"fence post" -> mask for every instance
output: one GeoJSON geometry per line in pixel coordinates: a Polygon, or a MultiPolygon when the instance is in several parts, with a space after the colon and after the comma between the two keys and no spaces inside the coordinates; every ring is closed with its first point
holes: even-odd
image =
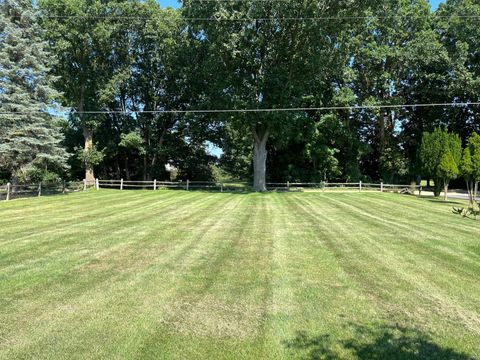
{"type": "Polygon", "coordinates": [[[153,188],[154,191],[157,190],[157,181],[158,180],[154,179],[153,188]]]}
{"type": "Polygon", "coordinates": [[[291,182],[287,181],[287,190],[290,190],[290,183],[291,182]]]}
{"type": "Polygon", "coordinates": [[[359,184],[359,191],[362,191],[362,181],[360,181],[359,184]]]}
{"type": "Polygon", "coordinates": [[[186,185],[186,190],[189,191],[189,181],[187,178],[186,185]]]}
{"type": "Polygon", "coordinates": [[[11,183],[7,183],[7,190],[6,201],[9,201],[10,199],[11,183]]]}
{"type": "Polygon", "coordinates": [[[381,191],[383,194],[384,190],[384,185],[382,181],[381,183],[381,191]]]}
{"type": "Polygon", "coordinates": [[[38,196],[40,197],[42,193],[42,185],[40,181],[38,188],[38,196]]]}
{"type": "Polygon", "coordinates": [[[124,182],[123,178],[121,178],[120,183],[120,190],[123,190],[123,180],[124,182]]]}
{"type": "Polygon", "coordinates": [[[221,183],[221,191],[223,194],[224,185],[225,184],[221,183]]]}
{"type": "Polygon", "coordinates": [[[83,190],[84,191],[88,190],[87,189],[87,183],[86,179],[83,179],[83,185],[84,183],[83,190]]]}
{"type": "Polygon", "coordinates": [[[95,185],[97,192],[99,189],[99,180],[97,177],[95,180],[95,185]]]}
{"type": "Polygon", "coordinates": [[[62,193],[64,194],[66,190],[66,184],[65,180],[62,180],[62,193]]]}

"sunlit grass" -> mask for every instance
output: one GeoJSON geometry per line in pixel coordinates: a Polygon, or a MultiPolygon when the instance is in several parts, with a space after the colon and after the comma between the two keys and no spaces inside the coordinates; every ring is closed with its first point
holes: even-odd
{"type": "Polygon", "coordinates": [[[480,223],[453,215],[450,203],[399,195],[374,193],[286,193],[248,194],[171,191],[103,191],[21,200],[0,203],[0,358],[70,359],[107,358],[247,359],[334,358],[466,359],[480,357],[480,223]]]}

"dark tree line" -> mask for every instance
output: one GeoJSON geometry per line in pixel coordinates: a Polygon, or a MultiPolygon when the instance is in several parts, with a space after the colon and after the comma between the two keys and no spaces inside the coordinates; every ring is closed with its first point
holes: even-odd
{"type": "MultiPolygon", "coordinates": [[[[480,2],[471,0],[448,0],[432,13],[427,0],[391,0],[352,2],[347,0],[293,1],[185,1],[179,10],[161,8],[156,1],[41,0],[33,6],[29,1],[3,0],[2,19],[12,18],[5,9],[14,6],[29,16],[41,39],[28,39],[50,54],[49,71],[43,73],[58,92],[55,101],[71,111],[68,120],[62,121],[63,146],[70,153],[69,168],[29,159],[9,167],[4,143],[17,144],[10,132],[0,130],[0,166],[5,178],[15,176],[34,164],[72,178],[86,178],[91,181],[94,177],[136,179],[169,178],[166,166],[179,170],[177,176],[184,179],[207,180],[217,177],[252,180],[256,190],[264,190],[266,181],[382,180],[388,182],[410,181],[428,177],[420,152],[423,134],[441,127],[459,135],[464,147],[472,133],[480,131],[480,106],[383,107],[387,105],[480,102],[480,2]],[[195,110],[241,109],[320,108],[334,106],[345,110],[201,113],[195,110]],[[223,149],[219,160],[207,151],[208,143],[223,149]]],[[[2,70],[0,95],[12,101],[6,85],[8,75],[2,70]]],[[[1,46],[0,69],[5,69],[7,48],[1,46]]],[[[8,37],[12,27],[2,26],[1,37],[8,37]]],[[[6,128],[7,116],[1,115],[2,129],[6,128]]],[[[11,110],[2,102],[2,109],[11,110]]]]}

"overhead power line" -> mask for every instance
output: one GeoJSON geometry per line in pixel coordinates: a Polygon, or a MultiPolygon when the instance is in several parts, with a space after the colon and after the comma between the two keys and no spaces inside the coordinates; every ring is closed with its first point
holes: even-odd
{"type": "MultiPolygon", "coordinates": [[[[241,109],[202,109],[180,110],[147,110],[135,111],[113,110],[112,111],[106,110],[75,112],[73,111],[68,113],[80,115],[111,114],[123,115],[144,114],[180,114],[195,113],[200,114],[223,113],[267,113],[290,112],[334,111],[335,110],[362,110],[414,108],[441,107],[459,107],[480,106],[480,102],[463,102],[461,103],[434,103],[412,104],[369,105],[351,106],[307,107],[283,108],[263,108],[241,109]]],[[[14,115],[45,114],[48,112],[42,111],[25,111],[21,112],[7,111],[0,111],[0,115],[14,115]]]]}
{"type": "MultiPolygon", "coordinates": [[[[296,17],[263,17],[253,18],[245,17],[237,18],[233,17],[229,18],[211,17],[182,17],[181,19],[185,21],[212,22],[239,22],[262,21],[322,21],[345,20],[372,20],[376,19],[380,20],[391,19],[420,19],[426,17],[422,15],[415,16],[411,15],[373,15],[371,16],[328,16],[306,17],[302,16],[296,17]]],[[[166,20],[168,21],[175,19],[171,18],[147,17],[112,15],[54,15],[42,14],[39,16],[43,18],[64,19],[82,19],[86,20],[90,19],[97,20],[166,20]]],[[[441,18],[455,18],[476,20],[480,19],[480,15],[466,15],[433,15],[434,17],[441,18]]]]}

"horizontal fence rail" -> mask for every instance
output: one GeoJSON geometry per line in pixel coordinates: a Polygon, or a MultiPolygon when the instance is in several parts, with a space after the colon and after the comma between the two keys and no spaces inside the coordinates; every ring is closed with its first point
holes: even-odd
{"type": "MultiPolygon", "coordinates": [[[[89,182],[85,180],[81,182],[65,182],[30,184],[12,184],[0,185],[0,200],[7,200],[72,192],[86,190],[90,187],[94,187],[97,191],[101,188],[106,188],[124,190],[134,189],[149,190],[158,190],[167,189],[192,191],[196,190],[230,192],[238,191],[243,192],[247,192],[252,191],[252,184],[245,182],[220,182],[198,181],[163,181],[153,180],[149,181],[114,179],[108,180],[100,179],[89,182]]],[[[275,182],[277,183],[266,183],[267,190],[272,191],[301,191],[305,190],[320,191],[334,190],[345,191],[371,191],[405,193],[421,195],[422,187],[418,185],[386,184],[382,183],[337,183],[321,182],[317,183],[309,182],[302,183],[298,182],[275,182]]]]}
{"type": "MultiPolygon", "coordinates": [[[[164,189],[195,190],[202,190],[237,191],[252,191],[252,184],[244,182],[219,182],[197,181],[161,181],[153,180],[149,181],[123,180],[104,180],[96,179],[95,186],[97,190],[101,188],[131,189],[157,190],[164,189]]],[[[353,183],[333,183],[325,182],[315,183],[307,182],[303,183],[293,182],[277,183],[266,183],[267,190],[276,191],[289,191],[307,189],[324,190],[348,190],[369,191],[392,192],[402,192],[414,194],[416,192],[421,193],[422,187],[418,185],[389,184],[379,183],[365,183],[361,182],[353,183]]]]}
{"type": "Polygon", "coordinates": [[[13,184],[9,183],[5,185],[0,185],[0,200],[10,200],[22,198],[37,197],[39,196],[52,195],[84,190],[84,182],[56,182],[54,183],[23,184],[13,184]]]}

